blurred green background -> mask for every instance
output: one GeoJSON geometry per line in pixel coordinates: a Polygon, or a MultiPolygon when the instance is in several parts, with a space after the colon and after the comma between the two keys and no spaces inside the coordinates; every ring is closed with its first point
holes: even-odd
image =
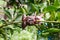
{"type": "Polygon", "coordinates": [[[56,22],[59,21],[60,21],[60,0],[0,0],[0,40],[50,40],[48,39],[53,40],[60,40],[60,22],[56,22]],[[28,16],[34,15],[36,12],[36,15],[44,14],[43,19],[46,21],[53,21],[49,23],[50,22],[43,22],[43,24],[37,25],[39,24],[29,26],[29,25],[24,29],[26,30],[22,30],[22,15],[25,14],[28,16]],[[47,38],[50,37],[51,36],[51,38],[47,38]],[[55,21],[54,23],[52,22],[55,21]]]}

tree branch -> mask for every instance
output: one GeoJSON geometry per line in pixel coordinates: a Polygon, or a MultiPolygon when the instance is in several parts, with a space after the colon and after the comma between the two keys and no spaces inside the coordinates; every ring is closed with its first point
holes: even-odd
{"type": "MultiPolygon", "coordinates": [[[[6,24],[4,24],[1,26],[0,27],[0,28],[4,28],[2,27],[9,25],[16,23],[16,24],[21,23],[23,22],[10,22],[6,24]]],[[[60,21],[44,21],[36,20],[39,22],[43,22],[54,23],[60,23],[60,21]]]]}
{"type": "Polygon", "coordinates": [[[60,21],[44,21],[36,20],[39,22],[43,22],[54,23],[60,23],[60,21]]]}

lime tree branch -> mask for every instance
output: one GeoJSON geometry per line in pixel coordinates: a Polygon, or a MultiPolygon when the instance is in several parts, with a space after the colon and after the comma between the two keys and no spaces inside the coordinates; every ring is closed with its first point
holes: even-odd
{"type": "Polygon", "coordinates": [[[13,24],[23,23],[21,22],[9,22],[5,24],[4,23],[1,27],[0,25],[0,28],[4,28],[2,27],[13,24]]]}
{"type": "Polygon", "coordinates": [[[38,22],[42,22],[53,23],[60,23],[60,21],[43,21],[37,20],[38,22]]]}
{"type": "MultiPolygon", "coordinates": [[[[0,25],[0,28],[4,28],[2,27],[13,24],[23,23],[21,22],[9,22],[5,24],[4,23],[1,27],[0,25]]],[[[44,22],[47,23],[45,22],[50,23],[60,23],[60,21],[44,21],[36,20],[39,22],[44,22]]]]}

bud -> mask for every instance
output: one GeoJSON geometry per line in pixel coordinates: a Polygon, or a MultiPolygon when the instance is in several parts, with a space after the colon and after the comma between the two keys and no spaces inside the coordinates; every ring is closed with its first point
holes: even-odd
{"type": "Polygon", "coordinates": [[[33,15],[35,16],[26,16],[25,13],[22,17],[22,26],[23,30],[27,25],[33,25],[42,23],[36,20],[44,21],[43,17],[42,19],[43,15],[42,13],[40,16],[33,15]]]}

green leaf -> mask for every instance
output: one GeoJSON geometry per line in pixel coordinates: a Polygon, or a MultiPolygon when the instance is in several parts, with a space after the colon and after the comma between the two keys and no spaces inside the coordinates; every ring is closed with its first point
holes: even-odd
{"type": "Polygon", "coordinates": [[[24,13],[22,14],[26,13],[26,11],[22,6],[20,9],[21,13],[24,13]]]}
{"type": "Polygon", "coordinates": [[[60,21],[60,12],[58,12],[56,18],[57,16],[57,20],[60,21]]]}
{"type": "Polygon", "coordinates": [[[54,0],[54,6],[56,7],[60,6],[60,4],[59,0],[54,0]]]}
{"type": "Polygon", "coordinates": [[[47,30],[52,33],[55,32],[60,32],[60,29],[56,28],[51,28],[47,30]]]}
{"type": "Polygon", "coordinates": [[[29,11],[29,9],[24,7],[24,8],[26,12],[26,15],[29,11]]]}
{"type": "Polygon", "coordinates": [[[3,20],[0,20],[0,27],[5,24],[7,23],[3,20]]]}
{"type": "Polygon", "coordinates": [[[7,28],[8,30],[10,30],[8,31],[9,33],[11,33],[11,35],[13,34],[13,29],[12,28],[7,28]],[[10,31],[10,32],[9,31],[10,31]]]}
{"type": "Polygon", "coordinates": [[[7,40],[7,36],[5,30],[2,28],[0,28],[0,34],[2,34],[4,39],[5,40],[7,40]]]}
{"type": "Polygon", "coordinates": [[[10,12],[8,10],[4,9],[6,17],[7,16],[10,20],[12,18],[10,12]]]}
{"type": "Polygon", "coordinates": [[[57,8],[53,6],[49,6],[45,8],[44,7],[44,11],[51,12],[57,10],[57,8]]]}
{"type": "Polygon", "coordinates": [[[41,35],[45,37],[49,35],[49,32],[44,32],[45,33],[41,33],[43,34],[41,35]]]}
{"type": "Polygon", "coordinates": [[[36,5],[32,4],[31,4],[31,10],[29,11],[35,12],[39,12],[38,6],[37,8],[36,5]]]}
{"type": "Polygon", "coordinates": [[[52,10],[50,18],[49,19],[49,20],[54,21],[55,21],[55,14],[52,10]]]}

